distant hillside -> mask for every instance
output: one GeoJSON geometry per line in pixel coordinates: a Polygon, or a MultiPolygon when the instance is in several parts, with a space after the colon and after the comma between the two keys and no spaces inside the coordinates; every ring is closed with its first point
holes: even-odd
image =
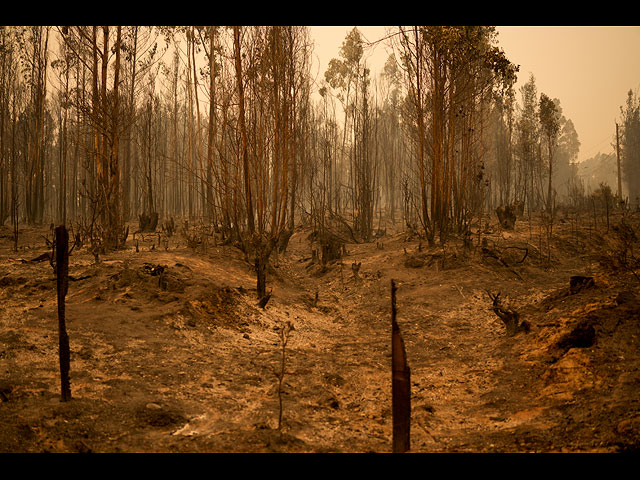
{"type": "MultiPolygon", "coordinates": [[[[578,168],[577,175],[583,179],[586,193],[592,192],[598,188],[601,183],[607,183],[611,188],[614,193],[617,188],[617,159],[614,153],[608,154],[598,153],[597,155],[577,164],[578,168]]],[[[626,192],[623,179],[623,196],[626,192]]]]}

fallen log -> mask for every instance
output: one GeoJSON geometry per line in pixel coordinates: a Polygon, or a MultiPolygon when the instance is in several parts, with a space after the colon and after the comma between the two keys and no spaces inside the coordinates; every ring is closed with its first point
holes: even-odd
{"type": "Polygon", "coordinates": [[[37,263],[45,260],[50,261],[52,257],[51,253],[50,252],[46,252],[42,254],[28,261],[32,263],[37,263]]]}

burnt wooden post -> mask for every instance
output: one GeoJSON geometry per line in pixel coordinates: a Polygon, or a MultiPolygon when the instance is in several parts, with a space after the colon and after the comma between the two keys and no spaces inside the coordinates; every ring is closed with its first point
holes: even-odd
{"type": "Polygon", "coordinates": [[[71,400],[70,379],[69,380],[70,358],[69,339],[67,334],[65,320],[65,298],[68,286],[68,232],[64,225],[56,227],[56,246],[55,244],[56,256],[57,291],[58,309],[59,343],[59,355],[61,382],[61,401],[65,402],[71,400]]]}
{"type": "Polygon", "coordinates": [[[391,283],[392,328],[392,406],[393,428],[393,453],[402,453],[410,450],[410,416],[411,412],[410,369],[407,363],[404,342],[399,329],[396,319],[397,310],[396,305],[396,285],[392,278],[391,283]]]}

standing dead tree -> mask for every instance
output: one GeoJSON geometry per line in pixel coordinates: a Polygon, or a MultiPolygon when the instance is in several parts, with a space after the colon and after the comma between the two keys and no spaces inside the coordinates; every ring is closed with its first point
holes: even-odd
{"type": "Polygon", "coordinates": [[[115,40],[113,27],[105,26],[97,27],[74,26],[62,28],[64,45],[88,71],[91,83],[90,96],[79,98],[78,109],[83,112],[91,130],[91,140],[86,144],[91,160],[89,175],[88,195],[97,209],[97,219],[103,232],[103,243],[106,249],[118,248],[121,244],[124,230],[121,211],[120,170],[120,134],[122,130],[120,96],[121,52],[123,47],[122,26],[115,27],[115,40]]]}
{"type": "Polygon", "coordinates": [[[271,254],[278,247],[282,248],[282,240],[291,234],[287,228],[290,186],[293,166],[298,153],[295,133],[298,120],[295,107],[301,103],[304,90],[299,87],[308,76],[306,72],[308,68],[304,30],[293,26],[249,27],[242,28],[233,26],[233,52],[240,138],[237,152],[239,169],[242,173],[244,205],[232,205],[232,210],[224,215],[232,218],[238,242],[247,260],[255,269],[257,281],[257,293],[259,301],[266,296],[266,275],[271,254]]]}
{"type": "Polygon", "coordinates": [[[516,67],[509,62],[501,50],[493,46],[493,28],[483,26],[413,26],[398,27],[397,48],[408,86],[408,121],[416,141],[416,156],[421,202],[420,219],[429,244],[433,244],[437,232],[443,244],[452,227],[465,228],[473,215],[481,215],[487,185],[483,176],[483,158],[482,137],[491,95],[508,89],[514,84],[516,67]]]}

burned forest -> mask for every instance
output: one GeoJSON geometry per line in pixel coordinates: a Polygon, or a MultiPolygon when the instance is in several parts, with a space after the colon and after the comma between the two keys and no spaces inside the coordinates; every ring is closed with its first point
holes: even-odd
{"type": "Polygon", "coordinates": [[[0,39],[0,453],[469,453],[632,452],[640,447],[640,104],[634,90],[620,91],[619,115],[612,127],[611,176],[585,178],[578,155],[582,141],[555,91],[540,91],[534,74],[528,75],[501,49],[496,26],[387,26],[384,38],[368,38],[352,26],[324,68],[317,67],[317,40],[306,26],[1,26],[0,39]],[[377,69],[369,62],[371,51],[384,48],[388,56],[377,69]]]}

